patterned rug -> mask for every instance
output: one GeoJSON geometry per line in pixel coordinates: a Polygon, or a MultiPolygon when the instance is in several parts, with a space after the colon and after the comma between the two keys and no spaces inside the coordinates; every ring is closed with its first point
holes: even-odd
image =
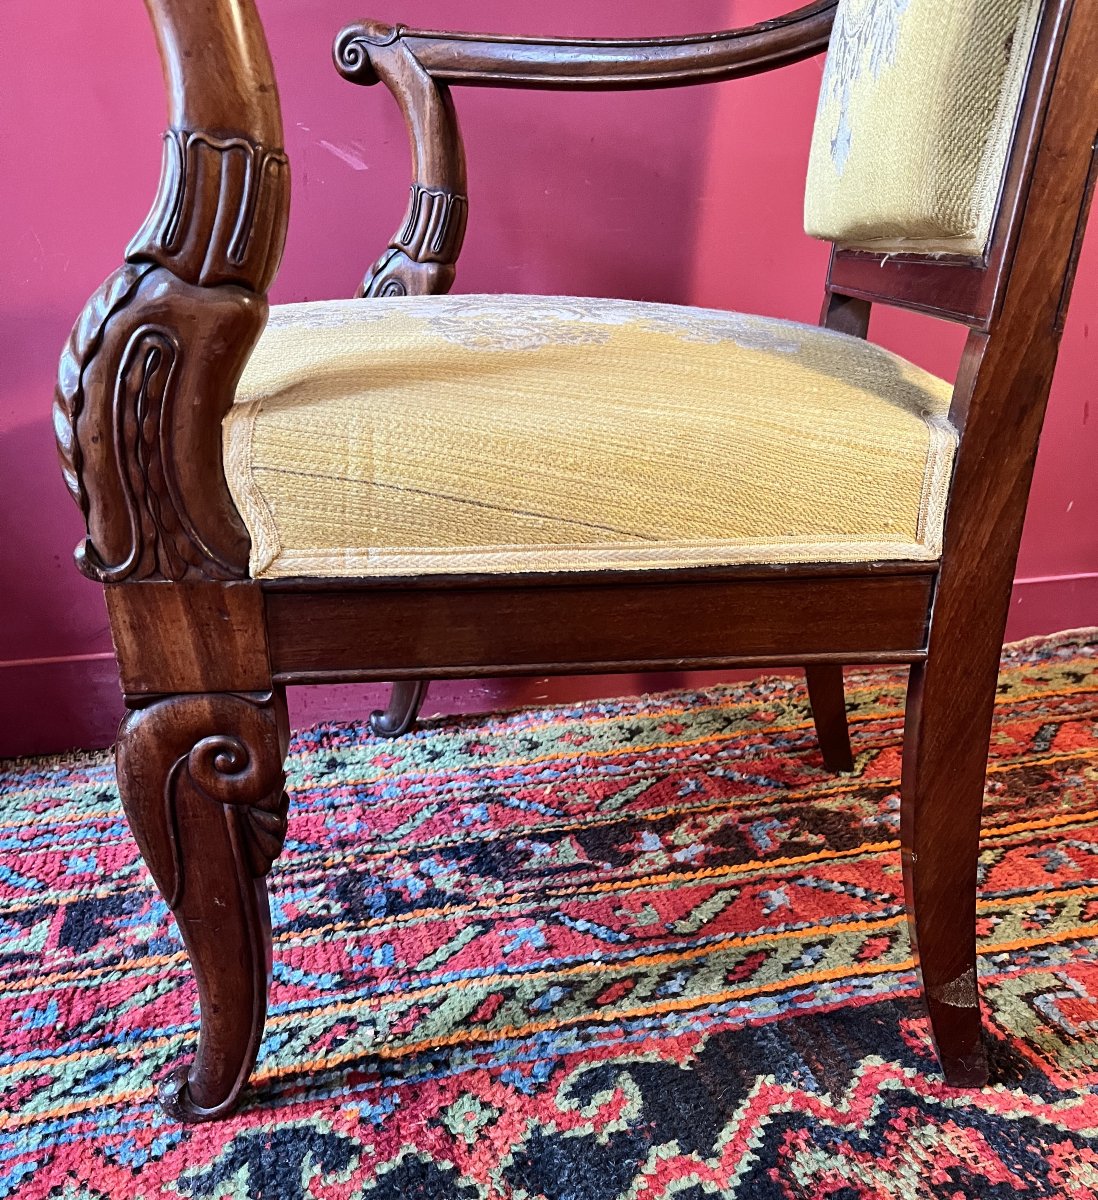
{"type": "Polygon", "coordinates": [[[822,768],[801,682],[791,679],[477,719],[437,721],[394,744],[373,740],[360,726],[321,726],[295,738],[289,767],[294,807],[286,853],[272,874],[276,963],[269,1023],[254,1084],[238,1117],[220,1125],[182,1129],[161,1117],[152,1100],[155,1082],[196,1031],[194,991],[175,931],[125,828],[107,754],[0,764],[0,1197],[322,1200],[626,1200],[1094,1197],[1098,1184],[1098,630],[1011,649],[1004,664],[988,793],[979,928],[994,1086],[976,1094],[949,1090],[940,1083],[920,1011],[902,911],[897,839],[903,675],[877,672],[850,677],[856,774],[834,778],[822,768]]]}

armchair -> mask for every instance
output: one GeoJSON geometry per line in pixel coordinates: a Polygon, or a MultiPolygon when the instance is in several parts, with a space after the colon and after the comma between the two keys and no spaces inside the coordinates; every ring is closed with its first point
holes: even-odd
{"type": "Polygon", "coordinates": [[[264,1023],[271,948],[265,877],[285,838],[286,685],[395,679],[402,689],[382,731],[413,713],[422,679],[532,673],[778,665],[807,668],[825,749],[836,764],[844,757],[841,664],[906,663],[911,669],[902,787],[902,862],[912,936],[934,1039],[948,1083],[976,1087],[987,1079],[976,972],[975,912],[978,835],[998,661],[1034,459],[1098,164],[1098,19],[1081,0],[1000,0],[978,3],[819,0],[775,22],[703,38],[560,42],[418,33],[362,22],[338,36],[335,63],[349,79],[391,87],[410,122],[416,173],[408,218],[353,300],[267,309],[287,223],[289,180],[274,73],[252,0],[147,0],[164,63],[171,108],[160,195],[121,267],[89,302],[62,357],[55,413],[62,472],[88,526],[77,564],[104,584],[128,713],[118,736],[118,778],[128,821],[185,940],[202,1006],[197,1053],[162,1085],[163,1105],[180,1120],[212,1120],[233,1110],[254,1064],[264,1023]],[[832,37],[811,167],[806,223],[834,245],[820,327],[667,306],[544,298],[448,298],[469,209],[451,86],[657,87],[731,79],[821,52],[832,37]],[[955,388],[867,342],[872,304],[895,304],[959,321],[970,331],[955,388]],[[950,119],[919,124],[929,94],[950,119]]]}

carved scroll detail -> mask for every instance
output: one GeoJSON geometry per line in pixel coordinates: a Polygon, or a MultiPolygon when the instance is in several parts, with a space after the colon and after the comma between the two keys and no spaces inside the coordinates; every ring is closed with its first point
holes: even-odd
{"type": "Polygon", "coordinates": [[[88,577],[111,583],[151,579],[246,579],[250,539],[227,491],[221,455],[221,420],[232,403],[237,382],[266,319],[266,300],[236,286],[201,289],[152,264],[130,264],[111,278],[90,303],[63,354],[54,411],[59,453],[67,485],[84,514],[89,534],[77,552],[77,563],[88,577]]]}
{"type": "Polygon", "coordinates": [[[282,761],[284,749],[279,717],[282,701],[272,696],[174,695],[132,712],[119,732],[118,767],[127,814],[146,848],[145,859],[169,905],[176,910],[187,898],[191,871],[197,880],[203,873],[201,863],[187,863],[180,823],[198,819],[197,802],[223,807],[221,816],[236,848],[240,879],[263,878],[281,851],[285,837],[288,805],[282,761]],[[153,795],[161,799],[156,812],[149,809],[153,795]]]}
{"type": "Polygon", "coordinates": [[[395,43],[403,44],[425,72],[441,83],[574,90],[628,89],[671,86],[747,76],[795,62],[827,50],[838,0],[811,0],[795,10],[747,27],[696,35],[634,39],[576,38],[563,39],[423,31],[366,20],[349,26],[340,34],[336,44],[337,66],[350,81],[368,86],[377,82],[379,52],[395,43]]]}
{"type": "Polygon", "coordinates": [[[236,385],[267,318],[265,292],[277,269],[285,237],[289,188],[287,155],[243,136],[219,137],[200,131],[173,129],[166,136],[161,186],[151,214],[128,250],[128,261],[90,299],[61,357],[53,423],[65,483],[84,516],[88,535],[75,556],[82,572],[105,583],[189,579],[231,580],[247,578],[250,539],[225,482],[221,450],[221,421],[233,401],[236,385]]]}
{"type": "Polygon", "coordinates": [[[391,26],[379,21],[367,20],[345,27],[337,37],[333,50],[333,59],[340,74],[349,81],[364,86],[373,86],[382,78],[375,66],[375,55],[386,48],[398,43],[407,30],[403,25],[391,26]]]}
{"type": "Polygon", "coordinates": [[[285,841],[287,814],[283,761],[288,735],[284,695],[174,695],[132,712],[120,729],[117,756],[118,780],[128,821],[156,883],[179,922],[198,986],[202,1022],[194,1061],[177,1067],[161,1086],[160,1100],[172,1118],[189,1121],[211,1121],[233,1109],[254,1064],[263,1027],[270,965],[270,931],[264,879],[285,841]]]}
{"type": "Polygon", "coordinates": [[[241,736],[221,734],[200,739],[186,755],[181,755],[169,769],[165,818],[172,849],[172,870],[165,897],[173,909],[182,903],[187,879],[186,865],[181,859],[178,834],[180,790],[188,790],[214,804],[223,804],[225,821],[230,824],[241,852],[239,867],[254,879],[266,876],[283,847],[287,826],[288,799],[284,789],[284,775],[269,773],[269,766],[278,759],[269,751],[252,750],[241,736]]]}
{"type": "Polygon", "coordinates": [[[396,99],[408,123],[415,174],[407,216],[384,253],[367,273],[357,295],[368,297],[444,294],[451,289],[467,225],[468,211],[463,145],[449,89],[436,83],[420,65],[402,38],[403,29],[374,22],[363,22],[345,29],[333,49],[337,68],[344,77],[363,86],[384,82],[396,99]]]}

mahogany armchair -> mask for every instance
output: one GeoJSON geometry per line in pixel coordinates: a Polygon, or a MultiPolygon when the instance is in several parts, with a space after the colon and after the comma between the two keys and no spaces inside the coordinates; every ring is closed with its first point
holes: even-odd
{"type": "Polygon", "coordinates": [[[411,126],[416,173],[408,219],[352,301],[267,310],[286,228],[290,180],[274,73],[252,0],[148,0],[172,101],[160,195],[120,268],[91,299],[62,357],[55,413],[62,471],[88,525],[79,568],[104,584],[127,706],[116,753],[123,806],[147,864],[178,921],[197,980],[202,1017],[196,1056],[164,1082],[162,1102],[179,1119],[208,1120],[231,1112],[253,1067],[264,1023],[271,950],[265,877],[285,838],[286,685],[394,679],[403,686],[384,729],[414,713],[417,682],[431,677],[774,665],[808,668],[829,758],[843,763],[842,663],[909,664],[911,672],[902,782],[902,863],[912,938],[942,1071],[953,1086],[985,1083],[974,935],[978,836],[997,669],[1031,475],[1098,161],[1098,15],[1085,0],[818,0],[779,20],[731,33],[648,41],[545,41],[416,33],[369,23],[350,26],[336,41],[336,66],[355,83],[386,83],[411,126]],[[774,320],[611,301],[447,298],[469,208],[451,85],[563,88],[661,87],[733,79],[818,54],[832,40],[809,176],[808,230],[834,243],[820,330],[774,320]],[[954,388],[866,341],[873,303],[894,304],[962,323],[970,332],[954,388]]]}

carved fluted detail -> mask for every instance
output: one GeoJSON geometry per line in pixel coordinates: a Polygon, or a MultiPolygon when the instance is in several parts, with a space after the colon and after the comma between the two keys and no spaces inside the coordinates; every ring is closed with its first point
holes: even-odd
{"type": "Polygon", "coordinates": [[[174,129],[165,133],[163,166],[159,194],[146,222],[127,250],[128,261],[151,261],[167,268],[188,283],[210,287],[233,283],[258,292],[265,292],[276,275],[284,244],[289,205],[285,203],[289,166],[284,150],[263,146],[243,137],[219,138],[203,132],[174,129]]]}
{"type": "Polygon", "coordinates": [[[445,188],[432,189],[415,182],[412,187],[409,209],[404,223],[381,258],[368,271],[357,294],[361,297],[446,294],[454,281],[457,260],[464,238],[468,215],[468,199],[445,188]]]}
{"type": "Polygon", "coordinates": [[[161,184],[151,213],[129,247],[125,263],[92,297],[78,321],[61,359],[53,418],[65,483],[85,518],[87,536],[77,551],[78,566],[92,578],[111,583],[157,580],[229,580],[247,578],[250,540],[224,479],[220,425],[267,317],[266,292],[276,273],[284,246],[289,204],[289,175],[273,69],[252,0],[146,0],[163,57],[171,125],[165,137],[161,184]]]}
{"type": "Polygon", "coordinates": [[[395,97],[408,124],[413,161],[414,177],[407,215],[384,253],[368,271],[357,294],[366,297],[444,294],[452,287],[469,216],[463,144],[450,91],[432,79],[401,39],[402,30],[376,22],[363,22],[342,31],[334,47],[334,62],[343,76],[359,84],[384,83],[395,97]]]}

